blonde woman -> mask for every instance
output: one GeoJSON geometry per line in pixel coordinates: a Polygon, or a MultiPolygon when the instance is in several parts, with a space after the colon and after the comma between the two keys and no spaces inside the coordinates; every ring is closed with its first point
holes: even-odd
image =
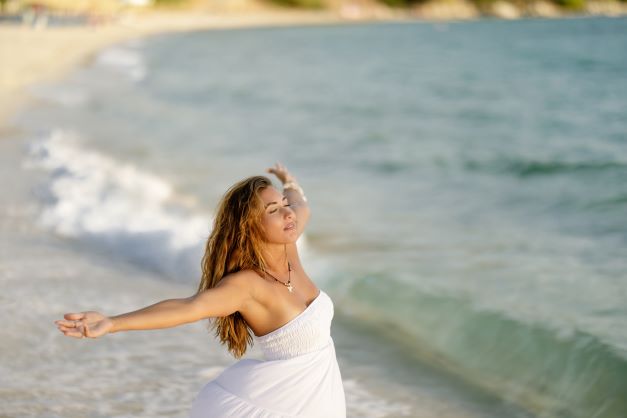
{"type": "Polygon", "coordinates": [[[204,386],[193,402],[191,418],[227,417],[231,418],[310,417],[346,417],[343,386],[330,329],[333,313],[333,303],[329,296],[312,282],[302,266],[296,243],[309,218],[309,209],[303,190],[285,167],[278,163],[269,169],[283,183],[283,194],[274,188],[268,177],[256,176],[242,180],[230,188],[220,202],[202,261],[202,277],[196,294],[187,298],[165,300],[139,310],[109,317],[95,311],[64,314],[64,320],[55,321],[59,329],[67,336],[77,338],[98,338],[113,332],[167,328],[208,318],[219,339],[237,359],[241,358],[254,341],[262,348],[265,360],[241,359],[204,386]]]}

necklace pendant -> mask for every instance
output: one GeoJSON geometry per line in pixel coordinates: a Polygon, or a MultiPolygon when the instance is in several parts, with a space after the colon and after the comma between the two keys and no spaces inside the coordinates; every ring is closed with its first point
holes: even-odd
{"type": "Polygon", "coordinates": [[[290,293],[291,293],[293,292],[293,288],[291,284],[287,285],[287,288],[290,293]]]}

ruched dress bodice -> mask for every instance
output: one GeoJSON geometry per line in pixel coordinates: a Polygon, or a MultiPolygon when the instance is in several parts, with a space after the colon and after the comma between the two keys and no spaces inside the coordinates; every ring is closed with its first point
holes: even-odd
{"type": "Polygon", "coordinates": [[[322,349],[330,343],[330,327],[334,312],[332,301],[326,293],[320,291],[317,297],[298,315],[280,328],[262,336],[254,336],[255,343],[260,346],[266,360],[286,359],[322,349]]]}
{"type": "Polygon", "coordinates": [[[196,398],[192,407],[191,418],[268,418],[291,417],[312,418],[316,417],[333,418],[346,418],[344,391],[333,340],[329,332],[334,312],[333,302],[325,292],[321,290],[307,308],[287,323],[266,335],[253,337],[255,344],[259,346],[264,356],[264,360],[252,359],[242,359],[226,369],[217,377],[205,385],[196,398]]]}

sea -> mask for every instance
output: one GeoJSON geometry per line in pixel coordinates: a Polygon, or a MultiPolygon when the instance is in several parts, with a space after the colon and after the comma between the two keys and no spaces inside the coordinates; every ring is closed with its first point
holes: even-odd
{"type": "MultiPolygon", "coordinates": [[[[246,176],[261,174],[279,160],[298,178],[309,200],[312,217],[299,243],[306,272],[334,300],[333,336],[344,383],[349,417],[627,418],[627,18],[577,18],[555,20],[363,23],[211,30],[153,36],[108,47],[60,81],[31,87],[32,99],[0,141],[2,197],[1,283],[0,415],[4,417],[186,417],[196,392],[215,375],[235,361],[202,322],[166,330],[119,333],[96,340],[74,340],[61,336],[52,323],[66,312],[95,309],[113,315],[166,299],[192,295],[200,278],[200,262],[217,203],[228,187],[246,176]]],[[[246,356],[259,356],[254,346],[246,356]]]]}

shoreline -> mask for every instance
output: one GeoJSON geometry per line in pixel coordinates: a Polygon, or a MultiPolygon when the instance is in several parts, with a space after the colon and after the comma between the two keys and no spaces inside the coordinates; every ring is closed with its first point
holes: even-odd
{"type": "MultiPolygon", "coordinates": [[[[0,61],[4,63],[0,68],[0,139],[11,129],[11,120],[30,100],[28,88],[37,84],[58,80],[101,50],[117,43],[159,34],[205,30],[219,30],[241,28],[339,24],[345,25],[378,22],[425,22],[440,23],[500,18],[473,14],[466,14],[448,10],[415,11],[411,13],[388,9],[371,10],[362,15],[356,15],[349,10],[331,10],[311,11],[276,9],[266,9],[246,12],[228,12],[156,11],[120,16],[114,21],[97,25],[65,26],[38,28],[22,25],[0,25],[0,61]]],[[[529,16],[516,16],[512,20],[541,19],[596,18],[604,14],[585,14],[587,15],[529,16]]],[[[502,20],[511,20],[504,16],[502,20]]]]}
{"type": "Polygon", "coordinates": [[[168,33],[244,28],[341,24],[345,25],[378,22],[421,22],[442,23],[488,19],[507,20],[589,18],[607,16],[603,14],[536,16],[479,16],[475,12],[468,14],[454,10],[424,9],[411,12],[388,9],[367,10],[362,14],[347,9],[311,11],[276,9],[269,9],[234,12],[153,11],[119,16],[113,21],[96,25],[65,26],[38,28],[22,25],[0,25],[0,61],[4,63],[0,68],[0,139],[11,130],[11,118],[27,105],[30,99],[28,89],[37,84],[58,80],[87,61],[95,54],[105,48],[124,41],[168,33]]]}

